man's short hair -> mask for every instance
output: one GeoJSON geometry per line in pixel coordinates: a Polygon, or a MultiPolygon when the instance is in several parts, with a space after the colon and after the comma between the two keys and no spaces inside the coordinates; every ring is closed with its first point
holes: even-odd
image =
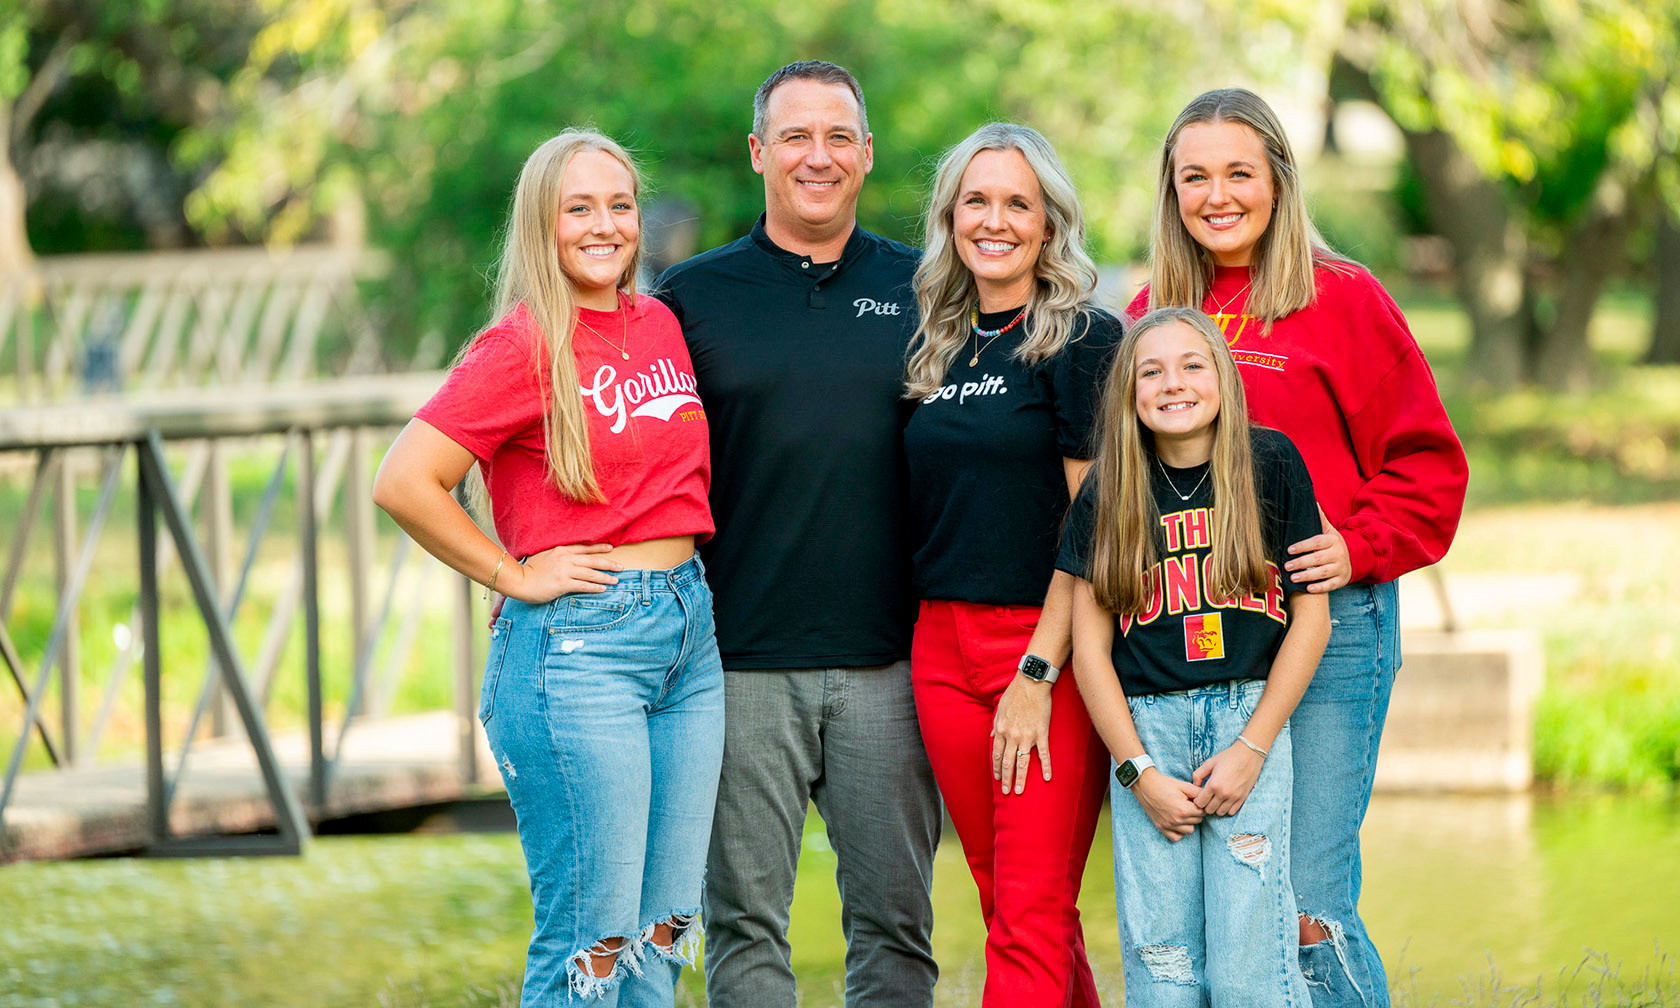
{"type": "Polygon", "coordinates": [[[836,64],[819,60],[804,60],[787,64],[774,72],[761,84],[754,96],[752,132],[762,141],[767,140],[765,133],[768,101],[772,92],[784,82],[796,79],[812,80],[824,84],[842,85],[848,88],[856,100],[863,134],[868,135],[867,115],[864,96],[858,81],[848,70],[836,64]]]}

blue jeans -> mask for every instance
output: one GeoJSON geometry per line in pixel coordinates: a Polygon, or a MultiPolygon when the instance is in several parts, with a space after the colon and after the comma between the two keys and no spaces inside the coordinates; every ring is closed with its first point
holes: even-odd
{"type": "MultiPolygon", "coordinates": [[[[1132,793],[1111,783],[1111,819],[1127,1004],[1133,1008],[1305,1008],[1311,1000],[1298,966],[1298,921],[1290,878],[1291,736],[1287,724],[1271,747],[1256,784],[1235,816],[1208,816],[1188,837],[1173,843],[1159,832],[1132,793]]],[[[1239,680],[1180,692],[1128,697],[1128,706],[1144,747],[1162,773],[1186,781],[1198,765],[1231,745],[1243,731],[1265,687],[1265,680],[1239,680]]]]}
{"type": "Polygon", "coordinates": [[[1317,1008],[1386,1008],[1390,1004],[1384,967],[1357,911],[1362,879],[1358,833],[1369,805],[1379,745],[1400,656],[1396,584],[1352,584],[1329,594],[1332,635],[1307,691],[1292,717],[1295,751],[1293,880],[1300,913],[1319,924],[1329,938],[1300,949],[1301,965],[1317,1008]]]}
{"type": "Polygon", "coordinates": [[[671,1006],[680,965],[692,962],[698,945],[701,886],[723,746],[723,677],[715,642],[710,593],[697,557],[670,571],[626,570],[616,586],[598,594],[569,594],[541,606],[508,600],[492,631],[479,712],[512,803],[530,876],[535,919],[521,1001],[522,1008],[589,1000],[596,1005],[671,1006]],[[667,947],[653,941],[657,924],[670,924],[674,936],[667,947]],[[616,958],[606,977],[593,975],[605,962],[615,948],[616,958]]]}

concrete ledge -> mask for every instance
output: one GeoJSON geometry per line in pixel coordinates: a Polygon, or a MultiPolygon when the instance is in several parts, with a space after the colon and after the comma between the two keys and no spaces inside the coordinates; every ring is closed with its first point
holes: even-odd
{"type": "Polygon", "coordinates": [[[1387,792],[1436,792],[1491,793],[1527,791],[1532,784],[1532,711],[1544,679],[1543,657],[1538,634],[1525,630],[1476,630],[1455,632],[1407,631],[1402,638],[1403,665],[1396,681],[1376,771],[1375,789],[1387,792]]]}

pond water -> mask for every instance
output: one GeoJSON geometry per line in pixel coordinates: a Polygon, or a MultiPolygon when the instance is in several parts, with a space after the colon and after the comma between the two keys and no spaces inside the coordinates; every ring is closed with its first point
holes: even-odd
{"type": "MultiPolygon", "coordinates": [[[[1581,972],[1566,984],[1575,993],[1561,1004],[1628,1004],[1616,993],[1580,1000],[1582,988],[1609,969],[1634,991],[1660,987],[1663,997],[1643,1004],[1680,1005],[1674,956],[1680,955],[1680,806],[1673,801],[1604,797],[1557,799],[1525,796],[1378,796],[1364,828],[1365,878],[1362,912],[1384,958],[1399,1005],[1555,1005],[1560,975],[1581,972]],[[1543,991],[1540,1002],[1515,1002],[1510,988],[1543,991]]],[[[942,844],[936,882],[936,950],[942,965],[940,1005],[977,1004],[984,973],[978,958],[983,937],[971,883],[953,835],[942,844]]],[[[1087,873],[1081,903],[1088,949],[1106,1002],[1120,1003],[1121,967],[1105,815],[1087,873]]],[[[812,938],[834,932],[836,925],[819,919],[833,889],[829,872],[814,864],[816,872],[803,871],[795,924],[810,927],[812,938]]],[[[807,860],[832,862],[832,854],[807,850],[807,860]]],[[[812,961],[802,981],[827,964],[812,961]]]]}
{"type": "MultiPolygon", "coordinates": [[[[531,909],[517,840],[506,833],[321,838],[301,858],[89,861],[0,867],[0,1008],[54,1008],[137,1004],[213,1008],[227,1005],[503,1008],[515,1004],[531,909]]],[[[1400,1006],[1680,1006],[1673,955],[1680,950],[1680,806],[1652,799],[1382,798],[1375,802],[1366,826],[1365,917],[1388,962],[1400,1006]],[[1605,966],[1618,971],[1624,985],[1581,994],[1605,966]],[[1493,970],[1508,989],[1544,989],[1538,1001],[1491,993],[1493,970]],[[1559,975],[1589,965],[1568,997],[1557,997],[1559,975]]],[[[807,829],[791,935],[803,1004],[813,1008],[842,1004],[844,966],[832,853],[814,814],[807,829]]],[[[975,893],[954,835],[947,833],[936,863],[934,944],[942,972],[935,1002],[941,1008],[977,1005],[984,978],[983,936],[975,893]]],[[[1106,820],[1089,864],[1082,899],[1088,947],[1106,1005],[1124,1003],[1106,820]]],[[[703,1005],[702,978],[688,972],[678,1005],[703,1005]]]]}
{"type": "Polygon", "coordinates": [[[1367,872],[1362,910],[1389,968],[1391,984],[1426,995],[1457,995],[1463,978],[1488,977],[1490,961],[1505,981],[1531,987],[1538,977],[1555,982],[1560,970],[1572,969],[1597,952],[1628,981],[1661,964],[1670,972],[1666,989],[1678,1004],[1671,956],[1680,955],[1680,810],[1673,802],[1602,798],[1557,800],[1522,798],[1381,798],[1374,803],[1362,835],[1367,872]]]}

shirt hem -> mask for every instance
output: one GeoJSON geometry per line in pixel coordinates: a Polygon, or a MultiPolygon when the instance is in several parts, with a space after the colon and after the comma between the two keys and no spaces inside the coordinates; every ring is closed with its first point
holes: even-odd
{"type": "Polygon", "coordinates": [[[733,658],[728,655],[721,655],[722,665],[728,671],[760,671],[769,672],[798,669],[871,667],[889,665],[910,659],[906,650],[901,652],[867,654],[825,655],[803,655],[745,658],[733,658]]]}

